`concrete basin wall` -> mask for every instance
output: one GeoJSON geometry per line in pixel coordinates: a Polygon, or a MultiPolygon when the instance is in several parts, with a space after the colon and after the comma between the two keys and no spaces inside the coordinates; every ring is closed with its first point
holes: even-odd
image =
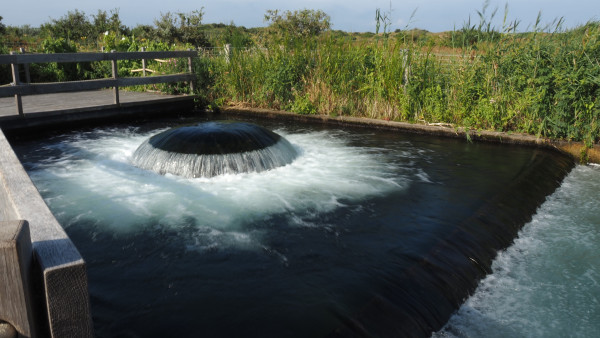
{"type": "Polygon", "coordinates": [[[93,337],[93,331],[89,301],[86,267],[81,255],[50,211],[24,169],[1,129],[0,131],[0,221],[4,222],[20,220],[25,220],[29,223],[32,251],[32,288],[37,299],[34,304],[36,316],[35,330],[39,336],[66,337],[93,337]]]}

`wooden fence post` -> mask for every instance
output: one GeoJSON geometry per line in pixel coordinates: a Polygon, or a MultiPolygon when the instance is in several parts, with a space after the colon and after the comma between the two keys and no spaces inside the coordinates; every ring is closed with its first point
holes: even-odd
{"type": "MultiPolygon", "coordinates": [[[[111,60],[112,66],[112,75],[113,79],[117,80],[118,78],[118,70],[116,57],[111,60]]],[[[113,88],[114,98],[114,104],[118,106],[119,104],[120,106],[119,97],[119,88],[117,83],[115,81],[115,84],[113,88]]],[[[111,53],[115,53],[115,50],[112,50],[111,53]]]]}
{"type": "MultiPolygon", "coordinates": [[[[17,86],[20,85],[19,68],[18,63],[12,63],[11,65],[13,81],[13,85],[17,86]]],[[[15,102],[17,110],[18,115],[22,116],[24,115],[23,110],[21,94],[15,94],[15,102]]],[[[15,53],[11,51],[9,55],[14,55],[15,53]]]]}
{"type": "MultiPolygon", "coordinates": [[[[188,70],[190,74],[193,73],[192,57],[189,57],[188,60],[188,70]]],[[[191,81],[189,81],[190,90],[190,94],[193,94],[194,92],[194,84],[192,79],[191,81]]],[[[192,49],[188,49],[188,51],[192,51],[192,49]]]]}
{"type": "Polygon", "coordinates": [[[231,44],[225,44],[224,49],[226,60],[227,63],[229,63],[231,54],[231,44]]]}
{"type": "MultiPolygon", "coordinates": [[[[25,71],[26,83],[29,84],[31,83],[30,73],[29,68],[29,64],[27,63],[25,63],[24,66],[25,71]]],[[[25,54],[25,49],[21,47],[20,49],[20,53],[23,54],[25,54]]]]}
{"type": "Polygon", "coordinates": [[[4,321],[14,328],[19,334],[19,336],[28,337],[36,336],[36,332],[33,320],[31,273],[31,266],[33,258],[31,239],[29,230],[28,221],[4,221],[0,222],[0,322],[4,321]]]}
{"type": "Polygon", "coordinates": [[[403,53],[402,64],[403,70],[404,68],[403,81],[404,92],[406,95],[407,89],[407,87],[409,83],[409,77],[411,72],[410,69],[409,58],[408,60],[409,54],[408,56],[409,50],[407,49],[402,49],[401,52],[403,53]]]}
{"type": "MultiPolygon", "coordinates": [[[[147,65],[145,57],[143,60],[142,58],[142,67],[143,75],[145,78],[146,74],[146,69],[147,65]]],[[[147,51],[146,50],[146,47],[142,47],[141,50],[143,52],[147,51]]]]}

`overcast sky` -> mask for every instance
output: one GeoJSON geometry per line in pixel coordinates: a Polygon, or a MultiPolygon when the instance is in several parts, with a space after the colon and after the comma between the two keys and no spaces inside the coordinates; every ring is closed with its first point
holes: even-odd
{"type": "MultiPolygon", "coordinates": [[[[130,28],[140,24],[153,24],[154,19],[167,12],[187,12],[204,8],[204,23],[233,23],[239,26],[253,27],[264,26],[263,17],[267,9],[293,10],[298,9],[320,9],[330,15],[333,29],[351,32],[375,31],[375,12],[377,8],[387,12],[390,8],[390,0],[170,0],[102,0],[98,1],[82,0],[2,0],[0,11],[4,24],[16,26],[26,25],[37,26],[48,21],[62,17],[69,11],[77,9],[89,15],[96,14],[99,9],[108,11],[118,8],[121,20],[130,28]]],[[[477,11],[483,8],[484,0],[391,0],[391,29],[421,28],[434,32],[446,31],[461,28],[471,15],[472,22],[479,22],[477,11]]],[[[508,3],[508,21],[520,20],[520,30],[526,30],[534,24],[538,13],[542,11],[542,23],[547,24],[558,18],[565,18],[565,28],[572,28],[592,20],[600,20],[600,0],[519,0],[497,1],[491,0],[488,9],[488,14],[498,7],[496,27],[501,28],[505,5],[508,3]]]]}

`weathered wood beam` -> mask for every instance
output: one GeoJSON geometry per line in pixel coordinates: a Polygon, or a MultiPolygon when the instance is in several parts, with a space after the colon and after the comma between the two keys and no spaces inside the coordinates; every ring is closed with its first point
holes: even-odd
{"type": "MultiPolygon", "coordinates": [[[[193,73],[193,59],[194,58],[190,57],[188,59],[188,71],[190,74],[193,73]]],[[[195,89],[194,84],[194,80],[191,80],[189,81],[190,93],[193,94],[195,89]]]]}
{"type": "Polygon", "coordinates": [[[22,95],[27,95],[44,94],[64,92],[92,90],[97,89],[113,87],[116,83],[115,79],[110,78],[108,79],[102,79],[81,81],[77,81],[54,83],[45,83],[25,85],[21,85],[5,87],[0,87],[0,97],[12,96],[18,93],[22,95]]]}
{"type": "Polygon", "coordinates": [[[35,326],[33,316],[32,302],[31,267],[33,258],[32,251],[32,247],[28,222],[21,220],[16,221],[4,221],[0,222],[0,320],[9,324],[18,332],[20,336],[27,337],[35,336],[35,326]]]}
{"type": "MultiPolygon", "coordinates": [[[[146,76],[145,72],[156,73],[157,71],[147,68],[142,68],[138,69],[134,69],[130,70],[131,73],[142,72],[143,72],[143,76],[146,76]]],[[[145,67],[144,65],[143,67],[145,67]]]]}
{"type": "Polygon", "coordinates": [[[194,74],[174,74],[172,75],[149,76],[147,77],[137,77],[119,78],[118,80],[120,86],[129,86],[142,85],[162,83],[170,83],[177,82],[190,81],[196,78],[194,74]]]}
{"type": "Polygon", "coordinates": [[[91,62],[96,61],[128,60],[170,58],[185,58],[198,56],[198,51],[150,51],[148,52],[124,52],[102,53],[63,53],[41,54],[26,54],[0,55],[0,64],[19,64],[42,63],[54,62],[63,63],[91,62]]]}
{"type": "MultiPolygon", "coordinates": [[[[12,63],[11,66],[13,82],[14,85],[20,85],[20,82],[19,67],[18,63],[12,63]]],[[[22,102],[21,93],[16,93],[14,94],[15,100],[15,104],[18,116],[19,115],[23,115],[23,109],[22,102]]],[[[17,55],[13,52],[11,52],[11,55],[17,55]]]]}
{"type": "MultiPolygon", "coordinates": [[[[117,60],[115,59],[111,61],[112,73],[112,78],[116,80],[115,83],[113,87],[113,96],[114,98],[113,103],[118,106],[120,102],[119,98],[119,94],[118,73],[118,69],[117,60]]],[[[115,53],[113,50],[111,53],[115,53]]]]}
{"type": "Polygon", "coordinates": [[[167,75],[143,77],[113,78],[91,80],[50,83],[34,83],[27,85],[23,85],[0,87],[0,97],[9,97],[17,94],[24,95],[47,94],[65,92],[94,90],[117,86],[122,87],[140,85],[175,82],[191,81],[195,79],[195,74],[174,74],[172,75],[167,75]]]}

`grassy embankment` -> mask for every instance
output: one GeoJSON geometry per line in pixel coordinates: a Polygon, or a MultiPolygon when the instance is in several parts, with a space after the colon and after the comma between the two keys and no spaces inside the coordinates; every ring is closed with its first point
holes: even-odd
{"type": "MultiPolygon", "coordinates": [[[[234,52],[228,63],[221,59],[204,65],[200,73],[213,82],[209,96],[222,104],[289,110],[297,113],[363,117],[415,123],[442,124],[473,129],[523,133],[562,140],[582,142],[589,149],[600,140],[600,25],[596,22],[570,31],[537,31],[525,34],[495,33],[481,30],[451,33],[433,43],[421,39],[416,42],[401,33],[357,42],[347,38],[321,37],[308,43],[259,50],[234,52]],[[439,47],[447,47],[442,54],[439,47]]],[[[587,149],[582,149],[580,156],[585,161],[587,149]]]]}
{"type": "MultiPolygon", "coordinates": [[[[269,29],[247,29],[230,25],[216,25],[183,26],[174,30],[174,36],[165,36],[160,29],[161,20],[157,20],[156,27],[139,27],[128,29],[120,25],[117,12],[114,31],[90,23],[76,40],[72,29],[66,39],[55,28],[70,22],[69,17],[84,13],[76,12],[46,25],[47,30],[31,30],[28,40],[39,40],[36,52],[60,52],[83,51],[91,44],[96,51],[101,45],[107,50],[134,51],[143,46],[150,50],[165,50],[191,47],[191,41],[214,47],[230,42],[235,47],[229,61],[222,57],[199,58],[195,65],[199,80],[198,87],[199,102],[215,107],[228,105],[287,110],[301,114],[362,117],[425,124],[439,124],[479,131],[487,130],[527,134],[559,140],[583,142],[584,148],[576,150],[583,161],[594,153],[589,151],[600,139],[600,22],[595,22],[567,31],[560,29],[560,24],[550,28],[539,29],[537,24],[530,33],[513,33],[514,26],[498,33],[483,18],[478,26],[468,24],[456,31],[437,34],[417,30],[378,34],[330,31],[302,38],[270,35],[269,29]]],[[[107,77],[111,73],[107,63],[30,65],[34,82],[107,77]]],[[[186,70],[185,64],[172,61],[168,63],[152,62],[149,67],[166,73],[186,70]]],[[[131,76],[130,70],[142,67],[139,61],[119,62],[119,76],[131,76]]],[[[18,34],[19,28],[5,29],[4,41],[22,39],[26,34],[18,34]]],[[[164,85],[153,89],[171,92],[186,91],[186,86],[164,85]]],[[[0,70],[1,78],[10,78],[8,67],[0,70]]]]}

